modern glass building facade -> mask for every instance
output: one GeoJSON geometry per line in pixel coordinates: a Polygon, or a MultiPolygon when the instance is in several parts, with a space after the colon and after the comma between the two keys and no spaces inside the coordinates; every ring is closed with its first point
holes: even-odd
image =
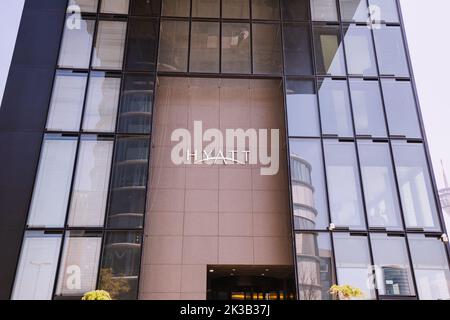
{"type": "Polygon", "coordinates": [[[450,299],[449,248],[420,114],[398,1],[393,0],[89,0],[27,1],[0,117],[0,150],[5,163],[1,176],[0,222],[6,243],[11,243],[0,271],[2,282],[1,299],[78,299],[86,292],[97,288],[109,291],[114,299],[277,299],[328,300],[332,284],[351,285],[362,290],[366,299],[450,299]],[[258,166],[174,166],[168,155],[171,130],[201,120],[209,128],[280,128],[280,171],[275,177],[257,176],[258,166]]]}

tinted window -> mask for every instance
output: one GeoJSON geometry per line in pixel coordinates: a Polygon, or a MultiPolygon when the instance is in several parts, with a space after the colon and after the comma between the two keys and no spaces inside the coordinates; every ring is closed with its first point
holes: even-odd
{"type": "Polygon", "coordinates": [[[285,68],[286,74],[293,75],[309,75],[313,74],[312,59],[311,51],[312,53],[311,43],[310,28],[308,24],[284,24],[284,40],[285,68]]]}
{"type": "Polygon", "coordinates": [[[343,46],[341,38],[341,30],[339,26],[325,26],[317,27],[313,27],[316,65],[316,73],[324,75],[346,75],[343,46]]]}
{"type": "Polygon", "coordinates": [[[159,48],[158,67],[159,71],[186,72],[187,70],[189,28],[189,23],[185,21],[161,21],[161,31],[159,48]]]}
{"type": "Polygon", "coordinates": [[[127,62],[126,67],[128,70],[145,71],[155,71],[157,39],[158,39],[158,24],[154,21],[134,18],[130,20],[127,47],[127,62]]]}
{"type": "Polygon", "coordinates": [[[278,74],[282,72],[282,63],[281,40],[281,32],[279,24],[253,24],[253,64],[254,62],[253,71],[256,74],[278,74]]]}
{"type": "Polygon", "coordinates": [[[251,73],[251,61],[250,42],[251,44],[250,26],[248,23],[222,23],[222,73],[251,73]]]}
{"type": "Polygon", "coordinates": [[[366,22],[368,19],[368,11],[367,4],[366,0],[339,0],[341,17],[342,20],[348,22],[366,22]]]}
{"type": "Polygon", "coordinates": [[[348,73],[352,75],[377,76],[377,72],[371,30],[365,26],[350,25],[350,26],[344,28],[344,35],[345,49],[347,60],[348,73]]]}

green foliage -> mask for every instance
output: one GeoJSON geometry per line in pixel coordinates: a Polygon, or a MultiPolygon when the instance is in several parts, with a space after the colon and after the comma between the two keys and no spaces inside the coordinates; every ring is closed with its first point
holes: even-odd
{"type": "Polygon", "coordinates": [[[85,293],[81,300],[112,300],[108,292],[103,290],[96,290],[85,293]]]}
{"type": "Polygon", "coordinates": [[[358,288],[353,287],[349,285],[345,285],[337,286],[339,285],[334,285],[330,288],[329,292],[333,295],[334,298],[341,300],[348,300],[352,298],[360,298],[364,296],[363,292],[358,288]]]}

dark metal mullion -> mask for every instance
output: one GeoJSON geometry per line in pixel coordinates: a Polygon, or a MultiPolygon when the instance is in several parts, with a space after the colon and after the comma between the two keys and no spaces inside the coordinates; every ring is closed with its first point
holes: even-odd
{"type": "Polygon", "coordinates": [[[285,132],[286,154],[285,153],[286,160],[286,164],[287,186],[288,193],[291,230],[292,251],[294,275],[296,298],[298,299],[300,298],[299,289],[299,281],[297,257],[296,238],[294,218],[293,198],[292,193],[291,171],[290,160],[290,141],[288,129],[287,97],[287,86],[285,74],[286,64],[285,66],[284,51],[284,25],[282,20],[281,7],[281,0],[278,1],[280,7],[279,11],[280,25],[280,38],[282,66],[282,77],[283,103],[285,132]]]}

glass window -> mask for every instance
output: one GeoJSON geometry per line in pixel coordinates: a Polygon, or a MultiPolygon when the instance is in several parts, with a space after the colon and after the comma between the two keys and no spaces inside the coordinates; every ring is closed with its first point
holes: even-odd
{"type": "Polygon", "coordinates": [[[410,81],[399,81],[387,79],[383,79],[381,82],[387,117],[390,135],[397,136],[404,136],[410,138],[421,138],[421,132],[413,90],[410,81]]]}
{"type": "Polygon", "coordinates": [[[118,131],[122,133],[150,133],[151,129],[151,122],[154,88],[154,76],[138,75],[129,74],[125,76],[122,96],[118,127],[118,131]]]}
{"type": "Polygon", "coordinates": [[[428,238],[423,235],[408,235],[408,239],[410,247],[411,255],[419,298],[423,300],[450,300],[450,274],[446,251],[444,245],[440,240],[433,238],[428,238]]]}
{"type": "Polygon", "coordinates": [[[161,0],[132,0],[131,5],[131,15],[140,16],[147,16],[158,17],[160,16],[161,0]]]}
{"type": "Polygon", "coordinates": [[[95,20],[82,19],[80,21],[80,28],[69,28],[65,25],[60,51],[58,66],[65,68],[88,68],[90,59],[93,41],[93,37],[95,26],[95,20]]]}
{"type": "Polygon", "coordinates": [[[372,234],[370,235],[373,254],[376,276],[377,288],[380,295],[384,295],[393,296],[397,295],[404,296],[414,295],[414,288],[408,254],[404,237],[390,236],[383,234],[372,234]]]}
{"type": "Polygon", "coordinates": [[[338,19],[337,9],[336,4],[336,0],[310,0],[311,4],[311,12],[312,20],[315,21],[337,21],[338,19]]]}
{"type": "Polygon", "coordinates": [[[332,285],[336,283],[334,272],[333,260],[330,237],[328,233],[302,233],[295,236],[297,253],[296,254],[298,279],[299,293],[299,300],[330,300],[331,298],[329,291],[332,285]]]}
{"type": "Polygon", "coordinates": [[[320,130],[319,125],[317,93],[313,80],[295,80],[291,79],[286,81],[286,85],[288,122],[289,136],[320,136],[320,130]]]}
{"type": "Polygon", "coordinates": [[[394,23],[399,23],[399,16],[397,8],[396,0],[369,0],[369,5],[373,7],[372,12],[373,10],[374,14],[372,14],[372,19],[378,22],[378,21],[394,23]]]}
{"type": "Polygon", "coordinates": [[[52,296],[62,237],[60,234],[46,234],[43,232],[29,231],[25,233],[25,238],[22,247],[20,259],[18,267],[12,295],[12,300],[50,300],[52,296]]]}
{"type": "Polygon", "coordinates": [[[45,135],[39,163],[39,167],[33,193],[28,222],[28,226],[33,227],[60,227],[64,226],[73,172],[74,163],[77,146],[77,137],[65,137],[58,135],[45,135]]]}
{"type": "Polygon", "coordinates": [[[319,102],[322,126],[322,133],[325,134],[336,135],[344,137],[353,137],[353,129],[349,95],[347,81],[345,80],[334,80],[330,78],[325,78],[318,81],[319,102]]]}
{"type": "Polygon", "coordinates": [[[249,19],[250,9],[249,0],[222,0],[222,18],[243,19],[249,19]]]}
{"type": "Polygon", "coordinates": [[[140,232],[107,232],[102,259],[102,266],[100,272],[100,280],[99,285],[100,289],[108,291],[114,300],[126,300],[137,299],[137,292],[140,263],[142,235],[140,232]]]}
{"type": "Polygon", "coordinates": [[[101,13],[126,14],[128,14],[129,8],[129,0],[102,0],[101,3],[101,13]]]}
{"type": "Polygon", "coordinates": [[[82,73],[58,71],[55,78],[47,123],[47,130],[60,131],[79,131],[87,81],[87,73],[82,73]]]}
{"type": "Polygon", "coordinates": [[[366,0],[339,0],[341,16],[342,21],[349,22],[367,22],[369,17],[368,12],[367,4],[366,0]]]}
{"type": "Polygon", "coordinates": [[[356,134],[362,136],[385,137],[387,136],[385,119],[379,83],[378,81],[371,81],[359,79],[350,79],[350,87],[356,134]]]}
{"type": "Polygon", "coordinates": [[[311,37],[309,24],[284,24],[284,49],[286,74],[293,75],[313,75],[312,58],[311,37]]]}
{"type": "Polygon", "coordinates": [[[115,129],[117,110],[119,100],[121,79],[115,75],[99,72],[93,72],[90,76],[83,123],[83,130],[93,132],[113,132],[115,129]]]}
{"type": "Polygon", "coordinates": [[[81,226],[88,227],[103,226],[106,207],[113,148],[113,140],[97,138],[94,136],[82,136],[79,149],[77,165],[70,207],[68,224],[71,226],[81,226]]]}
{"type": "Polygon", "coordinates": [[[162,16],[184,17],[188,17],[190,14],[190,0],[163,0],[162,9],[162,16]]]}
{"type": "Polygon", "coordinates": [[[247,23],[222,23],[222,73],[251,73],[250,40],[251,37],[250,32],[250,25],[247,23]]]}
{"type": "Polygon", "coordinates": [[[252,31],[253,31],[253,72],[256,74],[278,74],[282,73],[282,63],[281,40],[281,30],[279,24],[258,24],[254,23],[252,31]]]}
{"type": "Polygon", "coordinates": [[[360,141],[358,144],[359,157],[361,164],[362,176],[367,213],[370,227],[393,229],[403,229],[397,191],[395,183],[395,179],[390,152],[388,144],[367,142],[360,141]]]}
{"type": "Polygon", "coordinates": [[[324,171],[322,153],[322,149],[320,140],[304,139],[290,139],[289,143],[290,149],[291,183],[294,212],[294,228],[297,230],[309,230],[320,229],[324,230],[328,227],[329,223],[325,185],[324,171]]]}
{"type": "Polygon", "coordinates": [[[314,26],[313,28],[315,52],[316,70],[317,74],[328,75],[345,75],[346,73],[344,55],[343,47],[341,37],[341,31],[339,26],[314,26]]]}
{"type": "Polygon", "coordinates": [[[371,30],[366,26],[352,25],[354,24],[344,27],[344,38],[348,72],[351,75],[376,76],[377,72],[371,30]]]}
{"type": "Polygon", "coordinates": [[[124,51],[124,47],[126,35],[126,22],[118,21],[99,21],[97,35],[92,64],[93,68],[104,69],[112,69],[110,70],[122,69],[124,51]]]}
{"type": "Polygon", "coordinates": [[[375,45],[377,53],[379,67],[381,75],[386,75],[404,77],[408,77],[409,73],[406,55],[402,37],[402,33],[400,27],[394,26],[386,26],[382,25],[374,29],[374,33],[375,45]]]}
{"type": "Polygon", "coordinates": [[[353,143],[345,142],[339,142],[327,139],[324,143],[325,158],[331,215],[331,220],[337,227],[347,227],[351,229],[366,229],[365,224],[358,167],[356,156],[355,147],[353,143]]]}
{"type": "Polygon", "coordinates": [[[155,67],[157,50],[158,28],[159,24],[153,20],[131,18],[130,20],[127,44],[127,59],[126,66],[127,70],[140,71],[156,71],[155,67]]]}
{"type": "Polygon", "coordinates": [[[399,142],[393,143],[393,149],[397,175],[399,186],[403,210],[405,217],[407,228],[422,228],[428,230],[440,231],[439,221],[437,215],[436,204],[434,200],[434,194],[429,173],[424,149],[422,144],[399,142]]]}
{"type": "Polygon", "coordinates": [[[142,228],[144,209],[145,211],[145,205],[148,167],[149,137],[120,137],[116,142],[116,148],[113,167],[113,177],[112,188],[110,196],[110,203],[108,221],[108,226],[114,228],[142,228]]]}
{"type": "Polygon", "coordinates": [[[254,19],[275,20],[280,20],[279,0],[252,0],[252,18],[254,19]]]}
{"type": "Polygon", "coordinates": [[[368,242],[366,236],[351,235],[344,233],[333,233],[333,238],[337,275],[338,285],[348,285],[360,289],[364,295],[363,299],[375,299],[374,285],[373,280],[373,273],[368,242]]]}
{"type": "Polygon", "coordinates": [[[188,48],[189,30],[189,22],[185,21],[161,21],[161,31],[159,48],[158,69],[160,71],[168,71],[183,72],[187,71],[188,48]]]}
{"type": "Polygon", "coordinates": [[[192,72],[202,72],[209,73],[207,72],[217,73],[219,72],[220,56],[220,26],[218,22],[201,22],[193,21],[191,28],[191,49],[189,70],[192,72]]]}
{"type": "Polygon", "coordinates": [[[310,15],[309,14],[310,9],[309,8],[309,1],[305,0],[296,1],[288,0],[281,0],[282,7],[282,11],[283,19],[286,20],[309,20],[310,15]]]}
{"type": "Polygon", "coordinates": [[[81,10],[82,13],[95,13],[97,12],[98,0],[69,0],[69,8],[72,6],[79,6],[81,10]]]}
{"type": "Polygon", "coordinates": [[[85,293],[96,289],[96,285],[102,239],[100,234],[96,232],[73,231],[69,231],[65,237],[63,253],[62,255],[56,294],[58,296],[81,296],[85,293]]]}
{"type": "Polygon", "coordinates": [[[217,18],[220,17],[220,0],[192,0],[192,17],[217,18]]]}

